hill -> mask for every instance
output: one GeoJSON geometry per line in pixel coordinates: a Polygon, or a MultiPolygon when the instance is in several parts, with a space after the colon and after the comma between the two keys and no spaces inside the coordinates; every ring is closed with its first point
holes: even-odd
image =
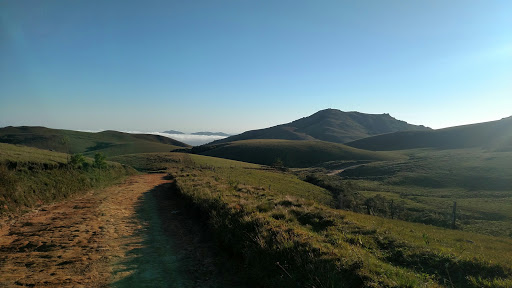
{"type": "Polygon", "coordinates": [[[414,131],[398,132],[370,137],[347,143],[350,146],[361,149],[380,151],[400,150],[422,148],[447,149],[480,148],[501,151],[512,151],[512,117],[508,117],[500,120],[475,124],[447,128],[443,129],[427,131],[414,131]]]}
{"type": "Polygon", "coordinates": [[[186,134],[184,133],[179,131],[173,130],[166,130],[168,131],[164,131],[161,133],[174,134],[186,134]]]}
{"type": "Polygon", "coordinates": [[[230,136],[232,135],[221,132],[194,132],[196,133],[191,133],[191,135],[195,135],[210,136],[230,136]]]}
{"type": "Polygon", "coordinates": [[[290,173],[238,162],[199,155],[168,153],[147,155],[137,154],[118,157],[135,164],[150,164],[146,169],[167,167],[175,182],[176,199],[189,211],[195,211],[198,223],[207,227],[227,253],[248,264],[250,283],[263,287],[508,287],[512,284],[511,239],[504,237],[494,237],[374,216],[332,208],[337,197],[328,191],[304,181],[290,173]],[[147,156],[151,156],[151,161],[146,161],[147,156]]]}
{"type": "Polygon", "coordinates": [[[357,149],[340,144],[322,141],[314,141],[308,140],[304,141],[271,139],[260,139],[256,140],[245,140],[211,146],[193,147],[192,152],[203,155],[235,160],[259,164],[270,165],[274,164],[279,158],[286,167],[307,167],[328,161],[343,160],[351,161],[356,160],[390,160],[398,158],[395,154],[368,151],[357,149]]]}
{"type": "Polygon", "coordinates": [[[113,162],[106,162],[99,167],[94,165],[94,160],[87,157],[83,158],[83,164],[68,164],[68,154],[29,147],[0,143],[0,215],[24,211],[28,208],[65,199],[73,194],[84,193],[93,188],[99,188],[111,184],[128,175],[135,173],[133,168],[113,162]]]}
{"type": "Polygon", "coordinates": [[[289,123],[263,129],[249,131],[223,139],[212,142],[212,144],[224,143],[242,140],[257,139],[274,139],[297,140],[319,140],[340,143],[344,143],[374,135],[409,130],[427,130],[431,129],[423,126],[412,125],[400,120],[395,119],[388,114],[368,114],[357,112],[345,112],[334,109],[326,109],[304,118],[299,119],[289,123]]]}
{"type": "Polygon", "coordinates": [[[170,138],[157,135],[141,134],[132,134],[113,131],[104,131],[96,133],[74,131],[70,130],[53,129],[42,127],[31,127],[27,126],[17,127],[10,127],[0,128],[0,143],[16,144],[43,149],[69,153],[82,153],[86,155],[91,155],[100,152],[108,156],[136,153],[153,152],[165,152],[179,148],[189,147],[189,145],[170,138]]]}

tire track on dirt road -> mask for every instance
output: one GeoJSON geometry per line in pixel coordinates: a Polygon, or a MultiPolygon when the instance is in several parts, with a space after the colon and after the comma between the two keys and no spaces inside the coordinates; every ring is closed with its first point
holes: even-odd
{"type": "Polygon", "coordinates": [[[0,287],[103,287],[107,286],[120,287],[236,287],[232,276],[225,277],[219,273],[213,253],[213,244],[205,242],[186,219],[179,215],[169,197],[171,181],[164,179],[165,174],[146,174],[129,177],[124,183],[98,191],[89,192],[83,196],[40,208],[11,220],[0,218],[0,287]]]}

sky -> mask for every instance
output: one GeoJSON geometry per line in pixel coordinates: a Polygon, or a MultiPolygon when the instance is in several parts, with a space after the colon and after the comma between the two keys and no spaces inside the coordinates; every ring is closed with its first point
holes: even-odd
{"type": "Polygon", "coordinates": [[[247,0],[217,1],[135,1],[125,0],[93,1],[50,1],[0,0],[0,126],[34,125],[79,130],[162,131],[171,129],[185,132],[212,131],[235,133],[286,123],[327,108],[375,114],[388,113],[398,119],[437,128],[502,119],[512,114],[512,1],[437,0],[413,1],[396,0],[330,1],[251,1],[247,0]]]}

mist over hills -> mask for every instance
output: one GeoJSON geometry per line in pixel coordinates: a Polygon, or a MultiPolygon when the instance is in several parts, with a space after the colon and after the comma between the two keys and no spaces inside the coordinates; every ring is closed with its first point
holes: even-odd
{"type": "Polygon", "coordinates": [[[407,131],[414,130],[427,131],[432,129],[421,125],[412,125],[404,121],[398,120],[387,114],[368,114],[357,112],[345,112],[334,109],[326,109],[317,112],[310,116],[299,119],[289,123],[283,124],[268,128],[248,131],[243,133],[212,142],[211,144],[225,143],[242,140],[259,139],[309,140],[319,140],[337,143],[344,143],[376,135],[400,131],[407,131]]]}
{"type": "Polygon", "coordinates": [[[347,143],[346,145],[361,149],[381,151],[399,150],[421,148],[447,149],[480,148],[501,151],[512,151],[512,116],[500,120],[474,124],[459,126],[436,130],[424,131],[404,131],[370,137],[347,143]]]}

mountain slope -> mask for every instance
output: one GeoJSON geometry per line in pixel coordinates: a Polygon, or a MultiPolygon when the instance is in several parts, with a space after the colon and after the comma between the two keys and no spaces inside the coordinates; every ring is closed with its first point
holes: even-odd
{"type": "Polygon", "coordinates": [[[108,156],[136,153],[149,152],[167,152],[174,149],[182,147],[189,147],[189,145],[170,138],[157,135],[143,134],[132,134],[113,131],[104,131],[96,133],[74,131],[70,130],[53,129],[42,127],[31,127],[27,126],[17,127],[10,127],[0,128],[0,142],[4,143],[24,145],[26,146],[69,153],[82,153],[89,155],[100,152],[108,156]]]}
{"type": "Polygon", "coordinates": [[[376,136],[358,140],[346,144],[356,148],[377,151],[379,150],[384,151],[423,148],[448,149],[479,148],[490,149],[500,151],[512,151],[512,117],[508,117],[500,120],[482,123],[453,127],[443,129],[427,131],[415,131],[399,132],[376,136]]]}
{"type": "Polygon", "coordinates": [[[257,140],[245,140],[209,146],[196,147],[191,150],[198,154],[234,160],[259,164],[270,165],[274,164],[279,158],[286,167],[307,167],[328,161],[353,160],[392,160],[398,157],[390,153],[367,151],[350,147],[340,144],[322,141],[304,141],[273,139],[259,139],[257,140]]]}
{"type": "Polygon", "coordinates": [[[275,139],[298,140],[319,140],[340,143],[344,143],[374,135],[409,130],[427,130],[431,129],[423,126],[412,125],[394,118],[387,114],[366,114],[358,112],[345,112],[334,109],[326,109],[318,112],[308,117],[302,118],[289,123],[263,129],[249,131],[223,139],[212,142],[212,144],[225,143],[234,141],[254,139],[275,139]]]}

